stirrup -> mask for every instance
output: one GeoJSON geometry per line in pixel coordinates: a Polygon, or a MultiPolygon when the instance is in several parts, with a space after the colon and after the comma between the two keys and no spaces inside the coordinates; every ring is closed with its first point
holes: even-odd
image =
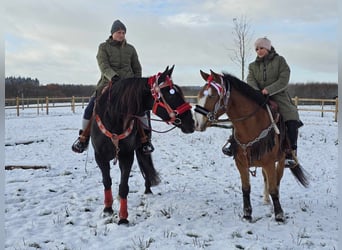
{"type": "Polygon", "coordinates": [[[154,150],[154,148],[150,141],[148,141],[142,144],[142,150],[144,154],[151,154],[154,150]]]}

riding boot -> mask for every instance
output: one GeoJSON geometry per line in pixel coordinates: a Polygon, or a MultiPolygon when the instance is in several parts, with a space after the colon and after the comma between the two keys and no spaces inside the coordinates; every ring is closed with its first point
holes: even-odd
{"type": "MultiPolygon", "coordinates": [[[[235,141],[233,137],[233,135],[230,135],[230,136],[226,143],[222,148],[222,150],[223,154],[224,154],[230,157],[234,155],[234,149],[233,144],[235,141]]],[[[232,130],[232,134],[234,133],[234,127],[232,130]]]]}
{"type": "Polygon", "coordinates": [[[142,150],[144,153],[145,154],[149,154],[153,152],[154,150],[154,148],[151,142],[151,134],[152,128],[151,130],[151,125],[149,117],[149,113],[145,113],[145,115],[139,117],[140,122],[138,126],[139,126],[139,133],[141,137],[142,149],[142,150]]]}
{"type": "Polygon", "coordinates": [[[285,165],[285,167],[289,168],[293,168],[297,166],[299,163],[298,161],[296,151],[297,153],[297,149],[298,129],[298,122],[295,120],[288,120],[290,121],[286,121],[287,135],[289,141],[290,147],[286,154],[285,165]]]}
{"type": "Polygon", "coordinates": [[[81,153],[85,151],[88,147],[90,138],[90,132],[92,119],[88,120],[87,119],[83,119],[82,124],[83,129],[79,130],[79,136],[73,144],[72,146],[72,150],[76,153],[81,153]]]}

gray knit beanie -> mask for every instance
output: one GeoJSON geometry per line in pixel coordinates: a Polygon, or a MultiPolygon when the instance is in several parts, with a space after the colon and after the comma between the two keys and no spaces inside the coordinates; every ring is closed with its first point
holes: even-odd
{"type": "Polygon", "coordinates": [[[271,49],[271,42],[268,38],[264,37],[263,38],[259,38],[256,40],[254,46],[255,44],[255,48],[262,47],[260,48],[264,48],[270,51],[271,49]]]}
{"type": "Polygon", "coordinates": [[[124,30],[126,34],[126,28],[124,24],[119,20],[115,20],[112,25],[111,30],[111,34],[112,34],[120,30],[124,30]]]}

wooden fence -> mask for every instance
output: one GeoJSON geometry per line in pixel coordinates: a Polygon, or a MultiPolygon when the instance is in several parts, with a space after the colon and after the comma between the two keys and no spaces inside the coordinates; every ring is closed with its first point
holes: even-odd
{"type": "MultiPolygon", "coordinates": [[[[37,114],[45,109],[46,114],[49,114],[49,109],[51,108],[70,107],[71,111],[75,113],[75,108],[78,106],[85,107],[89,101],[90,97],[76,97],[71,97],[55,98],[50,97],[40,98],[19,98],[5,99],[5,109],[16,109],[17,116],[21,115],[20,114],[20,110],[24,110],[26,108],[33,108],[37,109],[37,114]]],[[[335,122],[337,122],[338,116],[338,98],[334,99],[324,99],[304,98],[294,97],[292,99],[297,107],[300,106],[298,109],[300,111],[309,111],[320,112],[323,118],[325,112],[333,112],[334,116],[335,122]],[[314,108],[311,107],[314,106],[314,108]]],[[[186,100],[192,103],[196,103],[196,96],[185,96],[186,100]]]]}
{"type": "Polygon", "coordinates": [[[89,101],[90,97],[76,97],[56,97],[50,98],[52,97],[38,98],[18,98],[20,97],[9,99],[5,99],[5,109],[16,109],[17,116],[20,116],[20,111],[29,108],[33,108],[37,109],[37,114],[45,109],[47,115],[49,113],[49,109],[52,108],[70,107],[72,112],[75,113],[75,108],[78,106],[85,107],[89,101]]]}

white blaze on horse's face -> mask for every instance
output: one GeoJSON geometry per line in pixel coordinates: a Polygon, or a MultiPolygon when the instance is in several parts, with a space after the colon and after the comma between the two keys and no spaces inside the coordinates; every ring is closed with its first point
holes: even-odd
{"type": "MultiPolygon", "coordinates": [[[[207,117],[199,113],[195,112],[195,127],[196,131],[205,131],[208,119],[207,118],[207,117]]],[[[198,99],[197,104],[201,106],[201,107],[205,107],[208,97],[212,95],[212,88],[208,88],[207,90],[206,88],[202,91],[201,92],[200,96],[198,99]]]]}

